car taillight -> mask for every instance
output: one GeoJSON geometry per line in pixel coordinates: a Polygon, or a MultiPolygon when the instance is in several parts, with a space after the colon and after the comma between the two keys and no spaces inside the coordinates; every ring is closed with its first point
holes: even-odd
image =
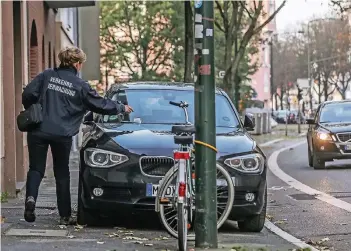
{"type": "Polygon", "coordinates": [[[184,152],[176,151],[178,152],[174,152],[174,160],[186,159],[190,159],[190,155],[189,152],[184,152]]]}
{"type": "Polygon", "coordinates": [[[181,197],[185,197],[186,191],[186,186],[184,182],[180,182],[179,185],[178,192],[178,196],[181,197]]]}

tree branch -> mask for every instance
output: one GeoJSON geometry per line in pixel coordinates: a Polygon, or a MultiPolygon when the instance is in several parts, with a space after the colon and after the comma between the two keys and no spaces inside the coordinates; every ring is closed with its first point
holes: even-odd
{"type": "Polygon", "coordinates": [[[260,32],[263,28],[264,27],[272,20],[273,20],[276,15],[284,6],[286,2],[286,0],[284,0],[281,4],[270,17],[257,28],[256,29],[254,33],[256,33],[260,32]]]}

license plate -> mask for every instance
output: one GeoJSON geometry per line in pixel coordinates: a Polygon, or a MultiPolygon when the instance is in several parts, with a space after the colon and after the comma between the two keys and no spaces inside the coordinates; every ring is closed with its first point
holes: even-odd
{"type": "MultiPolygon", "coordinates": [[[[146,196],[149,197],[156,197],[158,192],[159,186],[159,185],[149,183],[147,184],[146,185],[146,196]]],[[[175,193],[176,187],[174,186],[169,186],[167,189],[165,197],[173,197],[175,193]]],[[[226,180],[222,179],[217,179],[216,183],[218,187],[219,186],[223,187],[227,186],[227,184],[226,180]]],[[[232,177],[232,180],[235,186],[235,177],[232,177]]]]}
{"type": "Polygon", "coordinates": [[[351,150],[351,145],[345,145],[345,150],[347,151],[351,150]]]}
{"type": "MultiPolygon", "coordinates": [[[[146,185],[146,196],[149,197],[156,197],[158,192],[159,186],[160,185],[150,184],[150,183],[146,185]]],[[[166,195],[164,196],[169,197],[173,197],[175,192],[175,186],[170,186],[167,188],[166,195]]]]}

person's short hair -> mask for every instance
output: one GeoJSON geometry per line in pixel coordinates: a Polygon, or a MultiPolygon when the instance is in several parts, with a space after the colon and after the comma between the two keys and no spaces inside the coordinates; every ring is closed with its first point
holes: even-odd
{"type": "Polygon", "coordinates": [[[86,55],[83,50],[77,47],[66,47],[59,52],[58,56],[59,62],[60,60],[60,65],[65,66],[71,66],[76,63],[84,63],[86,60],[86,55]]]}

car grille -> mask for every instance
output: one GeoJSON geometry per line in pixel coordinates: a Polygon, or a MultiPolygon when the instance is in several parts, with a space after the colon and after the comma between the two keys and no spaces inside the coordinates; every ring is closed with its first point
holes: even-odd
{"type": "Polygon", "coordinates": [[[142,173],[147,176],[162,177],[174,166],[174,162],[173,158],[169,157],[148,156],[144,156],[140,158],[140,168],[142,173]]]}
{"type": "Polygon", "coordinates": [[[337,135],[337,136],[340,142],[346,142],[351,140],[351,133],[340,133],[338,134],[337,135]]]}

